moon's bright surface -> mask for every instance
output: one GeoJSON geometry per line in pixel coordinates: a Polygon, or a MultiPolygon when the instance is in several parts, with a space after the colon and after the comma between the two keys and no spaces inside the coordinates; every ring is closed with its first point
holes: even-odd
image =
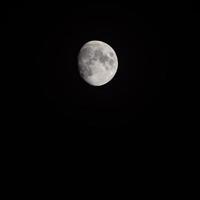
{"type": "Polygon", "coordinates": [[[78,63],[80,76],[89,84],[95,86],[99,86],[103,85],[107,83],[113,78],[117,71],[118,65],[118,61],[117,56],[115,52],[112,47],[105,43],[105,42],[93,40],[88,42],[84,44],[80,50],[78,57],[78,63]]]}

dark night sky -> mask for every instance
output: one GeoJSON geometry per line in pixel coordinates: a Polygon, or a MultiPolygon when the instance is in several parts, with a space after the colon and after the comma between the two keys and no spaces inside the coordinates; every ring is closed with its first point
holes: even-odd
{"type": "Polygon", "coordinates": [[[83,131],[104,130],[118,130],[122,132],[133,132],[137,130],[148,130],[148,127],[159,130],[169,124],[170,120],[172,99],[170,95],[170,89],[169,66],[168,59],[170,48],[170,38],[172,22],[171,16],[174,12],[170,5],[156,4],[151,3],[145,5],[134,3],[130,4],[116,3],[81,3],[77,4],[51,3],[46,4],[41,2],[32,4],[26,3],[9,8],[9,19],[11,26],[10,36],[15,30],[15,36],[12,41],[20,48],[16,48],[18,53],[23,56],[23,60],[25,72],[23,74],[27,80],[26,89],[27,95],[22,102],[25,106],[25,112],[28,120],[32,127],[41,127],[42,130],[56,130],[59,126],[63,130],[67,131],[73,129],[78,131],[81,126],[83,131]],[[93,87],[85,83],[79,76],[77,69],[77,55],[82,45],[86,42],[92,40],[101,40],[111,45],[118,55],[119,67],[116,75],[112,81],[101,87],[93,87]],[[171,7],[170,16],[168,11],[171,7]]]}
{"type": "MultiPolygon", "coordinates": [[[[107,191],[114,191],[110,183],[117,183],[121,189],[116,194],[125,186],[126,190],[123,195],[130,191],[132,196],[139,191],[139,195],[158,196],[160,191],[163,195],[171,195],[170,191],[185,195],[181,184],[186,185],[187,176],[185,172],[192,173],[194,169],[191,160],[197,150],[190,153],[190,149],[198,147],[193,145],[194,137],[191,143],[194,147],[190,148],[189,136],[197,131],[192,131],[187,119],[186,107],[194,103],[182,102],[188,97],[192,99],[185,91],[188,87],[188,75],[184,76],[180,73],[184,67],[180,64],[180,60],[185,61],[184,55],[178,52],[179,38],[185,52],[185,38],[189,38],[191,43],[196,44],[194,37],[197,33],[197,14],[192,16],[195,20],[193,25],[186,8],[181,10],[181,5],[167,2],[137,1],[108,3],[93,1],[93,3],[69,1],[52,1],[38,1],[17,1],[2,9],[2,19],[6,18],[6,27],[1,28],[3,53],[8,53],[8,57],[1,56],[7,62],[0,68],[8,73],[2,73],[2,78],[6,79],[2,85],[7,94],[0,97],[7,102],[1,104],[6,111],[3,117],[2,140],[2,156],[6,159],[1,163],[7,170],[2,170],[6,177],[5,186],[10,184],[17,189],[17,193],[27,191],[31,196],[39,190],[49,194],[49,185],[59,187],[59,194],[63,187],[65,192],[69,190],[67,184],[76,189],[73,195],[85,193],[92,194],[89,186],[83,193],[76,187],[77,183],[83,188],[91,182],[92,186],[101,190],[96,195],[102,194],[108,184],[107,191]],[[100,40],[109,44],[117,53],[119,65],[118,70],[112,81],[101,87],[90,86],[81,79],[78,72],[77,59],[78,52],[84,43],[91,40],[100,40]],[[186,86],[177,78],[182,77],[187,82],[186,86]],[[184,92],[184,96],[178,96],[181,88],[184,92]],[[172,59],[173,55],[179,59],[177,63],[172,59]],[[188,35],[183,37],[182,29],[188,35]],[[189,132],[185,129],[188,122],[189,132]],[[186,23],[190,24],[190,29],[186,27],[186,23]],[[96,182],[102,185],[97,188],[96,182]],[[53,181],[59,177],[61,181],[53,181]],[[192,166],[190,171],[187,165],[192,166]],[[194,32],[191,27],[196,27],[194,32]],[[192,33],[190,37],[187,31],[192,33]],[[72,181],[68,178],[72,175],[72,181]],[[8,119],[8,123],[3,122],[8,119]]],[[[186,70],[191,66],[191,61],[186,70]]]]}

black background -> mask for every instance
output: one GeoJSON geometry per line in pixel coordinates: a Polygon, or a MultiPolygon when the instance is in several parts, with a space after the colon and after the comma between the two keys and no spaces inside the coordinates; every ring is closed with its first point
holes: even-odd
{"type": "Polygon", "coordinates": [[[165,135],[173,125],[174,121],[173,107],[174,107],[173,90],[169,65],[169,54],[172,49],[171,42],[173,38],[174,24],[176,10],[174,6],[158,3],[123,3],[117,2],[113,3],[83,2],[42,2],[23,3],[11,6],[8,10],[9,27],[7,33],[13,54],[13,60],[16,64],[22,87],[20,87],[16,95],[19,101],[17,118],[21,117],[25,130],[36,133],[36,137],[56,139],[68,137],[89,138],[97,137],[106,140],[110,138],[136,137],[154,140],[165,139],[170,136],[165,135]],[[119,64],[117,74],[111,82],[101,87],[94,87],[87,84],[80,78],[77,68],[77,55],[83,44],[91,40],[100,40],[110,44],[117,53],[119,64]],[[59,136],[54,134],[62,132],[59,136]]]}
{"type": "MultiPolygon", "coordinates": [[[[70,184],[72,188],[78,182],[82,187],[88,182],[102,181],[103,186],[112,182],[125,184],[126,190],[133,190],[132,183],[143,191],[139,194],[157,195],[159,190],[164,195],[175,190],[181,194],[177,188],[180,181],[185,184],[187,163],[192,163],[192,154],[188,151],[192,143],[188,142],[188,138],[191,131],[186,132],[184,123],[179,115],[184,114],[187,102],[182,105],[183,100],[179,96],[179,91],[186,88],[177,78],[181,76],[182,64],[181,71],[172,58],[173,54],[178,57],[177,39],[181,39],[182,45],[186,45],[185,41],[181,38],[182,30],[177,32],[181,23],[186,31],[185,23],[190,22],[188,9],[183,10],[179,4],[156,2],[108,2],[92,2],[31,1],[11,4],[2,12],[7,26],[2,29],[3,48],[9,57],[3,55],[2,59],[7,58],[3,68],[9,71],[1,74],[7,78],[3,85],[8,94],[3,96],[7,102],[1,106],[7,110],[3,118],[8,120],[2,135],[6,136],[7,140],[2,140],[3,146],[2,151],[6,161],[4,166],[12,177],[21,176],[16,178],[16,186],[22,178],[21,174],[25,174],[25,183],[30,181],[37,186],[41,184],[43,189],[47,182],[53,185],[59,181],[52,183],[53,179],[68,176],[60,182],[64,188],[70,174],[73,178],[70,184]],[[84,82],[80,77],[77,68],[77,55],[82,45],[86,42],[94,39],[103,41],[112,46],[118,55],[119,65],[117,73],[111,82],[101,87],[93,87],[84,82]],[[144,185],[152,191],[143,190],[144,185]],[[92,175],[92,179],[88,179],[88,175],[92,175]],[[186,157],[191,158],[187,162],[186,157]]],[[[186,61],[181,54],[180,60],[186,61]]],[[[12,181],[6,177],[7,182],[12,181]]]]}

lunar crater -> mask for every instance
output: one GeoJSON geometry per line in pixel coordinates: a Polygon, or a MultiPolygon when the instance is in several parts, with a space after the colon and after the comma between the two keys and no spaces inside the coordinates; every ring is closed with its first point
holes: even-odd
{"type": "Polygon", "coordinates": [[[80,69],[80,73],[83,77],[92,76],[93,75],[93,71],[92,68],[88,67],[86,67],[83,69],[84,68],[80,69]]]}

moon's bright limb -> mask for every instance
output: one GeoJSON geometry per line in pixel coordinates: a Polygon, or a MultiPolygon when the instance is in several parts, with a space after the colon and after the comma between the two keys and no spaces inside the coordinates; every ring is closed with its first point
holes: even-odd
{"type": "Polygon", "coordinates": [[[117,56],[114,50],[107,44],[101,41],[99,41],[93,40],[95,41],[86,42],[88,43],[84,44],[79,53],[78,57],[78,61],[79,71],[81,76],[85,81],[91,85],[95,86],[99,86],[103,85],[107,83],[113,78],[116,73],[118,66],[118,61],[117,56]]]}

